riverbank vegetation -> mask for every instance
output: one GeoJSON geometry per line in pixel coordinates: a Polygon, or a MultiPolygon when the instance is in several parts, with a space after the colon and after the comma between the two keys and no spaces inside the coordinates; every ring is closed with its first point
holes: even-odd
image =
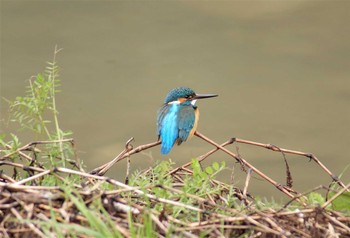
{"type": "Polygon", "coordinates": [[[220,145],[198,132],[196,136],[213,145],[214,149],[177,167],[170,161],[156,162],[151,168],[131,174],[127,165],[125,181],[119,181],[105,175],[112,166],[117,166],[119,161],[126,159],[129,166],[132,155],[159,145],[158,141],[134,147],[132,137],[125,145],[125,149],[109,162],[88,172],[76,152],[75,145],[72,133],[61,129],[59,122],[55,96],[59,91],[59,69],[55,58],[59,51],[56,47],[53,59],[46,67],[44,72],[30,79],[26,94],[8,102],[11,113],[11,123],[17,123],[19,129],[32,131],[33,141],[27,144],[22,144],[20,136],[14,133],[0,135],[0,162],[2,170],[0,174],[0,237],[194,237],[350,237],[350,195],[348,191],[350,184],[345,184],[326,167],[312,154],[280,148],[276,146],[233,138],[220,145]],[[238,155],[225,147],[234,143],[243,143],[268,149],[273,153],[281,153],[286,165],[286,185],[282,185],[238,155]],[[293,179],[289,169],[286,154],[296,154],[311,160],[324,171],[324,176],[330,177],[330,185],[320,186],[304,193],[293,190],[293,179]],[[245,186],[241,188],[218,180],[218,175],[228,167],[224,162],[217,161],[206,167],[201,166],[201,162],[210,156],[214,157],[217,150],[222,150],[237,162],[237,167],[246,173],[245,186]],[[249,185],[252,172],[261,177],[289,198],[288,202],[280,204],[249,193],[249,185]]]}

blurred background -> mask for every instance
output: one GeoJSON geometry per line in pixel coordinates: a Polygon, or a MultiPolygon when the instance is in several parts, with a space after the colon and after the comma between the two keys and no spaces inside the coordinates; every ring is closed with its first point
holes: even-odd
{"type": "MultiPolygon", "coordinates": [[[[24,95],[30,77],[44,70],[47,61],[51,61],[55,45],[63,49],[58,56],[62,92],[57,97],[60,123],[63,130],[72,130],[79,156],[90,170],[112,159],[121,152],[126,141],[131,137],[135,138],[134,146],[156,141],[156,113],[169,90],[178,86],[189,86],[199,93],[218,93],[219,97],[198,102],[201,114],[198,130],[220,144],[232,137],[273,144],[285,148],[314,153],[335,175],[344,172],[343,179],[346,184],[350,178],[349,164],[350,120],[350,1],[147,1],[1,1],[1,97],[12,100],[19,95],[24,95]]],[[[132,170],[149,168],[159,160],[171,160],[180,165],[210,150],[212,146],[195,137],[179,147],[175,147],[168,156],[161,155],[157,147],[132,157],[132,170]]],[[[229,147],[262,171],[281,183],[285,183],[285,172],[283,158],[281,154],[246,145],[235,145],[229,147]]],[[[330,178],[316,164],[303,157],[287,155],[296,191],[306,191],[322,184],[329,184],[330,178]]],[[[219,178],[241,187],[246,177],[234,160],[219,152],[206,160],[205,166],[217,161],[225,161],[228,166],[234,169],[234,181],[229,180],[233,170],[227,169],[219,178]]],[[[273,187],[256,176],[251,182],[250,190],[254,195],[279,198],[281,194],[273,187]]],[[[7,103],[1,98],[1,131],[6,133],[13,132],[14,125],[7,125],[8,109],[7,103]]],[[[123,161],[112,168],[108,175],[118,179],[124,179],[126,167],[123,161]]],[[[34,138],[25,135],[21,139],[26,143],[34,138]]]]}

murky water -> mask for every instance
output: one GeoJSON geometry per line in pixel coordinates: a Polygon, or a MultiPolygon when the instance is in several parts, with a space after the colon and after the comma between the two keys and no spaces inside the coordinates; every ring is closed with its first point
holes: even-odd
{"type": "MultiPolygon", "coordinates": [[[[350,3],[345,1],[221,2],[163,2],[153,1],[145,2],[107,1],[103,2],[57,1],[1,1],[1,96],[10,99],[23,94],[29,77],[43,70],[46,61],[50,60],[55,44],[64,49],[57,58],[61,67],[62,93],[57,97],[62,128],[73,131],[80,155],[90,169],[114,158],[122,149],[126,140],[135,136],[135,145],[153,142],[156,138],[155,114],[169,89],[178,86],[188,86],[201,93],[218,93],[220,97],[201,101],[197,104],[201,110],[199,131],[218,142],[223,142],[232,137],[237,137],[313,153],[337,175],[349,164],[350,120],[350,45],[350,3]]],[[[161,156],[158,147],[133,157],[132,168],[143,168],[153,165],[156,160],[171,159],[180,164],[213,148],[199,139],[195,138],[172,150],[169,156],[161,156]]],[[[249,146],[238,145],[241,156],[283,184],[285,179],[283,159],[280,154],[249,146]]],[[[288,155],[296,189],[304,191],[331,180],[315,164],[302,157],[288,155]]],[[[253,192],[264,196],[279,194],[274,188],[258,179],[251,181],[253,192]]],[[[224,159],[231,167],[235,165],[235,183],[244,181],[245,177],[234,162],[222,152],[208,159],[207,164],[224,159]]],[[[121,163],[109,174],[122,180],[125,172],[125,163],[121,163]]],[[[6,117],[7,107],[1,100],[1,118],[6,117]]],[[[350,180],[349,169],[344,176],[345,183],[350,180]]],[[[223,176],[228,181],[232,171],[227,171],[223,176]]],[[[7,132],[12,130],[2,125],[1,130],[7,132]]]]}

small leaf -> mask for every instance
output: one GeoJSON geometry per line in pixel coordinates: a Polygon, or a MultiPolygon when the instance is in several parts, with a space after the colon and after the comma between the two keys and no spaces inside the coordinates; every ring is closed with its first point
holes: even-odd
{"type": "Polygon", "coordinates": [[[320,205],[324,203],[325,201],[325,199],[321,194],[314,192],[310,193],[308,196],[308,200],[310,204],[315,205],[319,204],[320,205]]]}
{"type": "Polygon", "coordinates": [[[192,159],[192,167],[194,172],[200,171],[201,169],[200,165],[197,159],[192,159]]]}
{"type": "Polygon", "coordinates": [[[212,175],[213,173],[214,172],[212,167],[210,166],[208,166],[208,168],[207,166],[205,170],[207,174],[212,175]]]}
{"type": "Polygon", "coordinates": [[[218,162],[214,162],[212,165],[212,166],[214,169],[214,170],[218,171],[220,168],[220,166],[218,162]]]}
{"type": "MultiPolygon", "coordinates": [[[[332,204],[334,210],[350,210],[350,192],[344,192],[333,201],[332,204]]],[[[330,198],[336,194],[334,193],[330,193],[330,198]]]]}
{"type": "Polygon", "coordinates": [[[226,162],[224,161],[221,162],[221,167],[224,168],[226,167],[226,162]]]}
{"type": "Polygon", "coordinates": [[[207,179],[208,178],[208,174],[202,171],[199,173],[201,178],[203,179],[207,179]]]}

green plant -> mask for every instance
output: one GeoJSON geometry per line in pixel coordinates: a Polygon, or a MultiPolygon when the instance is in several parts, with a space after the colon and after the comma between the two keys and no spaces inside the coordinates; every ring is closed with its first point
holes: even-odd
{"type": "MultiPolygon", "coordinates": [[[[46,154],[42,157],[49,160],[52,166],[66,166],[66,161],[73,153],[72,147],[63,141],[66,138],[72,134],[70,131],[63,131],[59,125],[57,105],[56,104],[56,94],[59,92],[58,87],[60,86],[59,73],[59,68],[56,60],[57,54],[61,51],[55,46],[54,55],[52,61],[47,63],[44,73],[37,74],[36,76],[29,79],[26,95],[22,97],[18,96],[14,101],[7,100],[10,107],[11,117],[11,121],[19,124],[19,129],[24,130],[26,129],[34,132],[34,139],[39,140],[51,141],[54,142],[45,144],[46,148],[46,154]]],[[[5,153],[10,153],[18,148],[20,144],[17,136],[11,134],[12,140],[5,142],[5,136],[0,137],[0,144],[6,149],[5,153]]]]}

